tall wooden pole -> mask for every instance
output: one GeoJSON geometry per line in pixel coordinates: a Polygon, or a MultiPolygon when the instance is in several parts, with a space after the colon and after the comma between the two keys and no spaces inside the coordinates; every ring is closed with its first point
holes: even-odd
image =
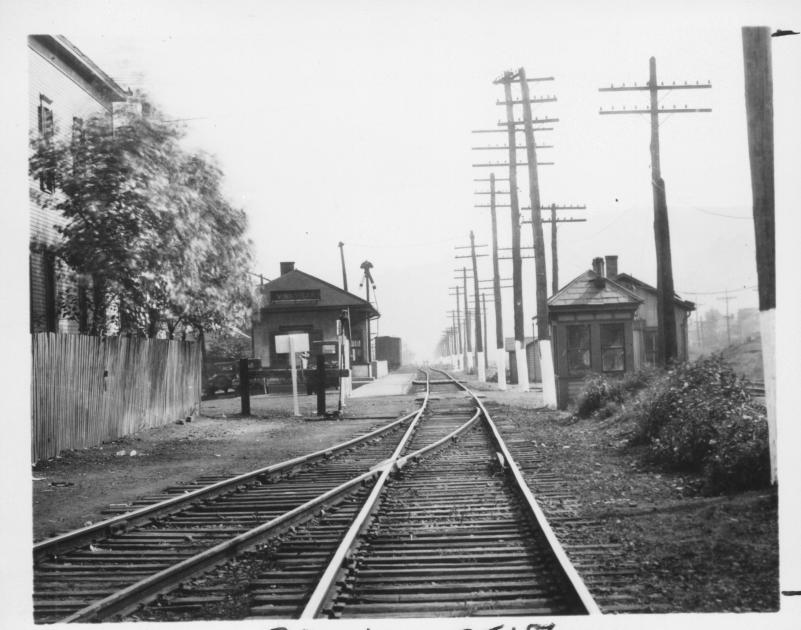
{"type": "Polygon", "coordinates": [[[775,341],[776,282],[775,273],[775,213],[772,62],[770,27],[742,27],[745,80],[745,92],[752,191],[760,317],[760,327],[762,334],[763,366],[768,421],[772,484],[777,482],[776,448],[776,378],[775,341]]]}
{"type": "Polygon", "coordinates": [[[478,380],[483,383],[486,379],[484,360],[484,349],[483,345],[480,301],[477,264],[475,248],[475,242],[474,233],[471,229],[470,234],[470,241],[474,287],[475,335],[476,340],[475,347],[475,364],[478,375],[478,380]]]}
{"type": "Polygon", "coordinates": [[[522,262],[520,246],[520,215],[517,184],[517,170],[516,139],[511,84],[513,80],[513,73],[506,71],[502,80],[504,87],[509,153],[509,176],[512,240],[513,309],[514,317],[515,354],[517,373],[518,389],[522,391],[528,391],[529,387],[528,376],[528,368],[525,353],[525,330],[523,306],[522,277],[522,262]]]}
{"type": "Polygon", "coordinates": [[[456,310],[459,345],[459,351],[462,356],[462,368],[465,372],[467,369],[467,356],[466,343],[464,343],[462,333],[461,315],[460,292],[460,288],[457,283],[456,288],[456,310]]]}
{"type": "Polygon", "coordinates": [[[505,341],[503,331],[502,309],[500,279],[498,249],[495,177],[494,172],[490,177],[490,198],[492,229],[493,267],[493,290],[495,313],[496,347],[497,381],[499,389],[506,390],[506,360],[505,341]]]}
{"type": "Polygon", "coordinates": [[[730,346],[732,342],[731,340],[730,323],[730,319],[731,317],[729,307],[729,302],[736,298],[728,296],[728,291],[726,288],[725,292],[725,296],[717,298],[718,300],[722,300],[726,302],[725,313],[727,337],[727,344],[730,346]]]}
{"type": "MultiPolygon", "coordinates": [[[[368,312],[367,323],[367,358],[368,364],[372,364],[371,343],[371,322],[370,317],[368,312]]],[[[370,301],[370,279],[366,277],[365,281],[366,287],[366,299],[369,305],[370,301]]],[[[368,370],[371,371],[371,368],[368,370]]]]}
{"type": "Polygon", "coordinates": [[[655,58],[651,57],[649,63],[649,78],[651,137],[650,145],[652,168],[652,183],[654,210],[654,224],[657,270],[657,292],[658,306],[657,310],[659,351],[662,364],[666,365],[677,358],[677,342],[670,237],[665,187],[661,174],[659,135],[659,123],[658,90],[655,58]]]}
{"type": "Polygon", "coordinates": [[[341,261],[341,265],[343,280],[343,285],[344,291],[348,292],[348,287],[344,254],[344,243],[340,241],[337,246],[340,248],[341,261]]]}
{"type": "Polygon", "coordinates": [[[557,234],[556,204],[551,204],[551,229],[552,263],[552,294],[557,293],[559,289],[558,276],[558,265],[557,234]]]}
{"type": "MultiPolygon", "coordinates": [[[[485,295],[486,294],[482,293],[481,298],[482,303],[483,325],[483,338],[486,346],[487,340],[487,323],[486,304],[485,295]]],[[[484,355],[484,363],[485,375],[488,368],[488,348],[485,348],[484,355]]]]}
{"type": "Polygon", "coordinates": [[[742,30],[746,80],[746,101],[755,237],[760,312],[776,307],[775,251],[775,201],[774,178],[772,64],[769,29],[765,27],[744,27],[742,30]]]}
{"type": "MultiPolygon", "coordinates": [[[[464,312],[465,330],[466,352],[465,356],[469,359],[469,357],[473,351],[472,344],[468,300],[467,277],[466,275],[467,269],[463,266],[463,302],[464,312]]],[[[465,362],[465,371],[469,372],[469,363],[465,362]]]]}
{"type": "Polygon", "coordinates": [[[670,239],[665,184],[661,174],[659,142],[659,114],[693,113],[712,112],[710,108],[683,108],[659,107],[657,95],[659,90],[669,90],[711,88],[711,84],[690,83],[663,85],[657,85],[655,57],[651,57],[649,63],[649,80],[647,86],[612,86],[598,89],[603,92],[634,91],[648,90],[650,98],[650,108],[600,110],[599,114],[612,115],[629,114],[638,115],[649,114],[651,125],[651,139],[650,146],[652,170],[652,186],[654,209],[654,227],[657,270],[657,280],[658,362],[663,365],[677,358],[678,352],[670,239]]]}
{"type": "Polygon", "coordinates": [[[549,339],[549,332],[547,302],[547,278],[541,212],[536,150],[533,127],[529,89],[526,77],[525,69],[521,67],[518,71],[518,77],[520,82],[524,123],[524,131],[526,146],[529,179],[529,195],[530,199],[535,263],[537,329],[537,337],[540,341],[549,339]]]}

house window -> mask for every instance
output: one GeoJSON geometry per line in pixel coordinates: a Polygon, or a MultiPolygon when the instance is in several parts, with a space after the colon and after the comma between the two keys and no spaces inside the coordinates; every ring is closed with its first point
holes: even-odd
{"type": "MultiPolygon", "coordinates": [[[[40,93],[40,103],[37,110],[38,118],[38,130],[41,136],[44,140],[49,142],[52,138],[54,134],[54,121],[52,107],[52,100],[40,93]]],[[[39,185],[41,190],[50,193],[54,192],[55,188],[55,172],[51,169],[47,169],[39,174],[39,185]]]]}
{"type": "Polygon", "coordinates": [[[657,364],[657,330],[645,330],[643,335],[644,345],[644,362],[651,367],[657,364]]]}
{"type": "Polygon", "coordinates": [[[625,371],[625,333],[624,324],[601,324],[600,329],[602,368],[602,372],[621,372],[625,371]]]}
{"type": "Polygon", "coordinates": [[[572,326],[567,326],[567,351],[568,373],[572,375],[579,375],[583,374],[590,369],[591,364],[590,359],[590,329],[589,325],[576,325],[572,326]]]}

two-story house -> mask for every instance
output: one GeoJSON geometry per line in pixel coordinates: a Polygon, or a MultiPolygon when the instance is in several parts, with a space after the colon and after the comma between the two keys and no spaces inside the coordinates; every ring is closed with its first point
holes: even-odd
{"type": "MultiPolygon", "coordinates": [[[[57,138],[81,133],[83,121],[92,115],[104,112],[111,116],[115,103],[124,102],[131,96],[66,38],[60,35],[30,35],[28,39],[29,77],[29,128],[32,137],[57,138]]],[[[38,200],[40,195],[59,195],[52,178],[46,174],[30,181],[30,256],[29,260],[30,294],[30,332],[86,332],[91,316],[87,296],[90,286],[89,279],[73,277],[52,252],[60,237],[56,227],[65,221],[58,211],[43,207],[38,200]],[[63,307],[64,297],[69,290],[77,294],[77,314],[66,314],[63,307]]]]}

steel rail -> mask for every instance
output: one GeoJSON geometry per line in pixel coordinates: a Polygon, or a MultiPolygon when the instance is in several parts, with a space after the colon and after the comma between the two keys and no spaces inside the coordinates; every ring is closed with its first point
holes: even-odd
{"type": "MultiPolygon", "coordinates": [[[[73,613],[58,621],[64,623],[103,620],[112,616],[126,614],[189,577],[195,575],[237,553],[241,548],[253,545],[267,537],[273,537],[309,517],[309,513],[337,502],[341,497],[355,491],[370,479],[380,476],[382,469],[375,465],[370,470],[267,522],[215,546],[204,550],[195,555],[111,594],[73,613]]],[[[415,412],[405,415],[386,426],[362,436],[326,449],[246,474],[200,489],[202,491],[250,478],[256,475],[270,473],[313,460],[318,457],[333,453],[378,435],[414,417],[412,425],[418,420],[425,408],[425,400],[415,412]]],[[[402,443],[395,448],[395,453],[400,453],[402,443]]],[[[177,498],[186,500],[189,494],[177,498]]]]}
{"type": "Polygon", "coordinates": [[[170,567],[145,578],[83,608],[60,620],[59,623],[101,621],[115,615],[124,615],[130,613],[141,604],[146,603],[165,590],[235,554],[244,547],[251,546],[267,537],[273,537],[307,517],[311,511],[326,507],[379,474],[379,470],[371,470],[265,523],[213,547],[205,550],[170,567]]]}
{"type": "Polygon", "coordinates": [[[35,562],[42,559],[91,542],[95,540],[123,532],[134,526],[148,523],[154,519],[178,512],[186,505],[201,499],[206,500],[218,496],[236,488],[236,486],[260,476],[278,474],[294,467],[327,457],[388,431],[416,415],[417,410],[369,433],[327,448],[245,473],[209,485],[105,520],[34,544],[33,553],[35,562]]]}
{"type": "Polygon", "coordinates": [[[374,510],[379,496],[403,448],[411,437],[428,403],[430,392],[430,372],[426,372],[426,392],[420,408],[415,417],[410,424],[392,456],[385,462],[381,469],[381,475],[375,483],[371,492],[353,523],[352,523],[322,575],[299,617],[301,619],[313,619],[321,610],[333,588],[335,580],[342,567],[344,561],[350,552],[354,542],[368,524],[368,519],[374,510]]]}
{"type": "Polygon", "coordinates": [[[483,413],[498,448],[518,487],[533,518],[545,537],[554,556],[578,599],[588,615],[600,615],[601,611],[585,584],[570,560],[552,529],[507,447],[490,415],[481,401],[472,391],[442,370],[435,370],[444,374],[460,387],[472,396],[483,413]]]}
{"type": "Polygon", "coordinates": [[[460,435],[474,425],[480,419],[482,411],[478,408],[471,419],[449,434],[433,443],[414,452],[400,458],[394,463],[393,468],[396,472],[401,469],[410,461],[413,461],[418,459],[429,452],[440,448],[449,442],[454,440],[460,435]]]}

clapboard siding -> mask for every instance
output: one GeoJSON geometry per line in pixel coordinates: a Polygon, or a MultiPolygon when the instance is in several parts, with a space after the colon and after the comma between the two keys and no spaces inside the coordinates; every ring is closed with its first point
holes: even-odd
{"type": "MultiPolygon", "coordinates": [[[[47,107],[52,111],[55,135],[63,140],[71,136],[74,117],[84,120],[95,114],[112,113],[112,103],[95,84],[82,77],[59,56],[33,37],[28,37],[28,49],[29,131],[32,138],[39,135],[38,110],[44,96],[48,100],[47,107]]],[[[38,179],[31,178],[29,182],[30,252],[31,332],[46,331],[48,315],[52,316],[55,309],[56,324],[55,329],[63,333],[78,332],[77,323],[65,318],[57,311],[57,298],[48,314],[45,296],[45,269],[42,258],[43,251],[52,251],[62,240],[57,227],[66,225],[66,218],[52,206],[46,207],[45,201],[50,204],[58,203],[61,192],[57,190],[52,193],[40,191],[38,179]]],[[[56,276],[56,296],[62,296],[74,283],[62,269],[56,276]]]]}
{"type": "Polygon", "coordinates": [[[36,333],[32,337],[32,457],[34,461],[54,456],[63,450],[87,447],[144,429],[163,425],[192,414],[198,407],[201,388],[201,354],[199,345],[191,342],[119,337],[103,338],[73,334],[36,333]]]}

